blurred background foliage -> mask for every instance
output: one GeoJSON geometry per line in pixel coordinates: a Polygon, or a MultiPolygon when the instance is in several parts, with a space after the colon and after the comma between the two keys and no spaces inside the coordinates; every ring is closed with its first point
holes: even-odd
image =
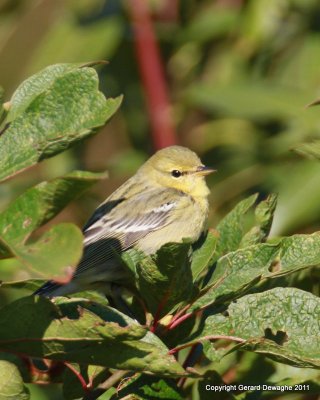
{"type": "MultiPolygon", "coordinates": [[[[190,147],[197,152],[205,163],[218,169],[218,173],[208,179],[212,190],[211,200],[210,226],[214,226],[240,199],[257,191],[262,197],[271,192],[279,193],[279,201],[272,230],[274,236],[313,232],[320,229],[320,162],[303,158],[292,151],[298,144],[320,138],[320,117],[318,107],[306,109],[305,105],[320,96],[320,2],[314,0],[150,0],[149,5],[170,98],[170,113],[176,132],[176,143],[190,147]]],[[[63,211],[51,224],[69,220],[82,226],[98,203],[135,172],[138,166],[157,149],[152,139],[150,119],[146,105],[146,94],[135,51],[130,4],[134,6],[135,0],[0,0],[0,83],[4,90],[4,100],[8,101],[16,87],[27,77],[50,64],[62,62],[85,62],[102,59],[110,61],[108,65],[98,67],[102,89],[108,97],[124,94],[124,104],[112,120],[94,137],[58,156],[45,161],[0,186],[0,208],[4,209],[9,202],[33,184],[64,174],[76,168],[97,171],[109,170],[110,177],[63,211]]],[[[26,270],[20,269],[16,261],[8,260],[2,263],[1,280],[26,279],[26,270]]],[[[233,373],[233,378],[248,375],[248,357],[261,357],[246,354],[241,369],[233,373]]],[[[275,362],[265,361],[271,369],[271,375],[283,375],[288,366],[275,367],[275,362]]],[[[230,376],[230,365],[236,361],[233,355],[225,360],[225,369],[230,376]]],[[[32,388],[40,393],[33,398],[45,398],[42,389],[32,388]]],[[[2,294],[1,301],[8,301],[2,294]]],[[[49,396],[55,398],[54,390],[49,396]]]]}

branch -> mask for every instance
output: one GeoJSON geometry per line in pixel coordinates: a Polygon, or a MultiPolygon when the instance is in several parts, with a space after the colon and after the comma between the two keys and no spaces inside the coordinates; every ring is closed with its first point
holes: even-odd
{"type": "Polygon", "coordinates": [[[149,111],[154,147],[158,149],[172,145],[177,142],[172,120],[170,113],[170,106],[168,92],[161,59],[160,53],[148,7],[148,2],[145,0],[129,0],[127,3],[130,18],[134,33],[134,42],[136,50],[138,64],[145,92],[148,110],[149,111]]]}
{"type": "Polygon", "coordinates": [[[119,370],[115,372],[107,379],[107,380],[100,384],[99,384],[97,388],[100,389],[106,390],[112,387],[125,376],[128,372],[129,371],[123,370],[119,370]]]}
{"type": "Polygon", "coordinates": [[[109,377],[103,382],[97,386],[98,387],[94,390],[86,393],[82,400],[96,400],[106,391],[110,388],[112,387],[125,376],[128,372],[129,371],[121,370],[117,370],[109,377]]]}

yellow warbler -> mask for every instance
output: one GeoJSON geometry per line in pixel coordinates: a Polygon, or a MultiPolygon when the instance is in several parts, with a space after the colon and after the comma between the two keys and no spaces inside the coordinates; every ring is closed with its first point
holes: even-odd
{"type": "Polygon", "coordinates": [[[128,273],[125,267],[119,261],[117,255],[133,247],[148,254],[154,253],[163,245],[169,242],[181,242],[184,237],[196,241],[204,229],[208,213],[208,200],[209,190],[203,177],[215,171],[211,168],[204,166],[198,156],[189,149],[179,146],[171,146],[158,151],[141,166],[134,176],[129,179],[105,200],[97,209],[84,227],[84,251],[83,256],[70,281],[64,285],[50,280],[34,293],[50,297],[64,295],[84,290],[97,289],[112,294],[112,284],[125,286],[128,279],[128,273]]]}

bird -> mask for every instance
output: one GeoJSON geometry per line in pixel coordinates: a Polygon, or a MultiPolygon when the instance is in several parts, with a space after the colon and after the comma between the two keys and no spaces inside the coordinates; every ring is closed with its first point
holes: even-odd
{"type": "Polygon", "coordinates": [[[209,207],[208,197],[210,192],[205,180],[206,175],[213,173],[215,169],[204,165],[196,153],[185,147],[174,145],[159,150],[153,155],[140,167],[136,173],[110,195],[95,211],[83,228],[84,241],[83,246],[83,255],[69,282],[59,283],[53,280],[49,281],[39,288],[34,294],[49,297],[64,296],[86,290],[96,290],[101,291],[108,296],[112,296],[114,287],[127,287],[130,274],[126,268],[120,260],[121,254],[132,248],[139,250],[148,255],[152,255],[164,245],[170,242],[181,243],[185,238],[195,243],[205,229],[208,215],[209,207]]]}

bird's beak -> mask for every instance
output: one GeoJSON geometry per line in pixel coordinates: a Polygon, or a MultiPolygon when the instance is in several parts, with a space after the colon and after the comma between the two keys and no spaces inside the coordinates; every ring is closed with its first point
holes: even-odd
{"type": "Polygon", "coordinates": [[[204,166],[199,166],[196,171],[196,174],[204,176],[208,175],[217,171],[217,170],[210,167],[204,166]]]}

